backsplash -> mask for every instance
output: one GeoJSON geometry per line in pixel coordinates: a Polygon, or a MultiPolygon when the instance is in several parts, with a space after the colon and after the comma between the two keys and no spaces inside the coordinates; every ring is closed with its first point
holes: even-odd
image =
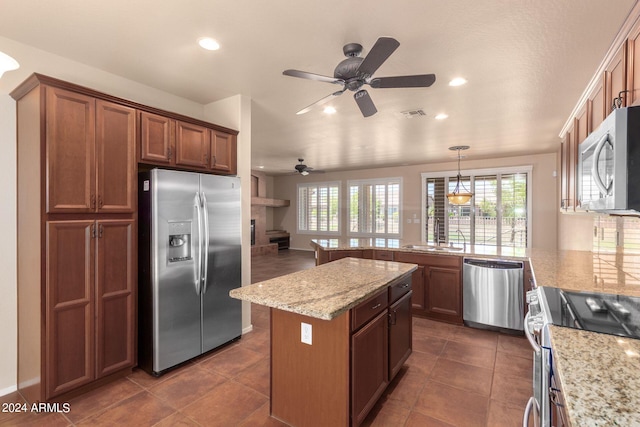
{"type": "Polygon", "coordinates": [[[593,239],[593,252],[601,254],[622,252],[625,254],[640,254],[640,217],[599,215],[594,218],[593,239]]]}
{"type": "Polygon", "coordinates": [[[637,283],[640,278],[640,218],[634,217],[600,215],[594,218],[593,237],[593,248],[594,258],[604,262],[599,263],[600,269],[596,274],[596,280],[610,279],[608,281],[615,281],[620,284],[629,283],[637,283]],[[601,266],[615,266],[618,268],[605,268],[601,266]]]}

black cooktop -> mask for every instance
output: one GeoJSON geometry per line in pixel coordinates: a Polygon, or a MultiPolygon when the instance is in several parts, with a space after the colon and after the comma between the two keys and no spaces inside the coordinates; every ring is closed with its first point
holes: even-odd
{"type": "Polygon", "coordinates": [[[640,297],[634,297],[612,294],[579,292],[563,290],[558,288],[541,287],[549,310],[548,317],[553,325],[568,327],[638,339],[640,339],[640,297]]]}

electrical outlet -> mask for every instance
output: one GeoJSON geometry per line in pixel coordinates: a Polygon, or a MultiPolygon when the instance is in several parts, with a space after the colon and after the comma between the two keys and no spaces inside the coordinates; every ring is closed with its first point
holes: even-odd
{"type": "Polygon", "coordinates": [[[312,345],[312,325],[307,323],[301,322],[301,342],[310,345],[312,345]]]}

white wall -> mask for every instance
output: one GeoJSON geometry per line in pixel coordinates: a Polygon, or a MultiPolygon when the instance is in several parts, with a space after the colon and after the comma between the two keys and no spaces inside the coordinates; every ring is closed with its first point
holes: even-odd
{"type": "MultiPolygon", "coordinates": [[[[409,241],[420,241],[421,237],[422,223],[414,223],[413,218],[421,218],[421,172],[453,171],[457,170],[457,162],[443,163],[372,169],[342,172],[330,172],[320,175],[311,174],[305,177],[298,175],[280,176],[274,177],[274,197],[291,200],[291,207],[274,209],[274,226],[288,231],[291,236],[291,248],[297,249],[310,250],[309,240],[317,236],[306,234],[297,234],[296,213],[297,204],[296,193],[296,184],[302,182],[342,181],[345,185],[347,180],[386,177],[403,177],[402,239],[409,241]],[[407,224],[407,219],[412,219],[411,224],[407,224]]],[[[557,177],[553,176],[556,169],[556,153],[526,156],[478,160],[467,160],[462,163],[462,169],[477,169],[529,165],[533,165],[532,178],[532,232],[530,232],[533,247],[555,249],[557,244],[557,177]]],[[[343,224],[346,224],[347,197],[343,193],[342,214],[343,224]]],[[[342,237],[346,237],[346,230],[343,226],[342,237]]]]}
{"type": "Polygon", "coordinates": [[[0,223],[4,224],[3,243],[0,247],[0,269],[2,276],[0,283],[0,337],[0,364],[0,396],[9,393],[15,389],[17,371],[17,325],[16,250],[17,246],[16,239],[16,138],[15,103],[12,98],[5,94],[0,94],[0,146],[5,160],[0,170],[0,223]]]}
{"type": "MultiPolygon", "coordinates": [[[[0,396],[8,393],[16,389],[17,372],[16,364],[17,352],[17,304],[16,255],[16,130],[15,119],[16,115],[15,102],[8,94],[31,74],[35,72],[78,84],[122,98],[132,100],[139,103],[197,118],[217,123],[217,116],[225,121],[234,118],[244,125],[247,116],[250,124],[250,104],[245,98],[239,102],[206,108],[202,105],[82,64],[0,37],[0,50],[14,57],[20,64],[20,69],[5,73],[0,80],[0,143],[5,161],[0,169],[0,219],[3,225],[3,243],[0,247],[0,269],[2,276],[0,283],[0,348],[0,396]]],[[[241,171],[250,171],[250,125],[248,128],[249,140],[243,139],[242,146],[238,153],[238,166],[241,171]]],[[[243,265],[250,265],[250,257],[243,254],[243,265]]],[[[245,185],[246,190],[250,192],[250,185],[245,185]]]]}

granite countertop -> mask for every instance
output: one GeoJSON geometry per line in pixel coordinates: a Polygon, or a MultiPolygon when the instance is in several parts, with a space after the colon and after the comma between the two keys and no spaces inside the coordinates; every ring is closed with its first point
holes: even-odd
{"type": "Polygon", "coordinates": [[[234,289],[229,292],[231,297],[270,307],[326,320],[331,320],[375,294],[387,286],[394,280],[417,269],[416,264],[349,258],[343,259],[265,281],[234,289]]]}
{"type": "Polygon", "coordinates": [[[568,417],[572,426],[588,427],[593,426],[640,426],[640,340],[631,339],[550,325],[552,349],[556,370],[559,377],[568,417]]]}

